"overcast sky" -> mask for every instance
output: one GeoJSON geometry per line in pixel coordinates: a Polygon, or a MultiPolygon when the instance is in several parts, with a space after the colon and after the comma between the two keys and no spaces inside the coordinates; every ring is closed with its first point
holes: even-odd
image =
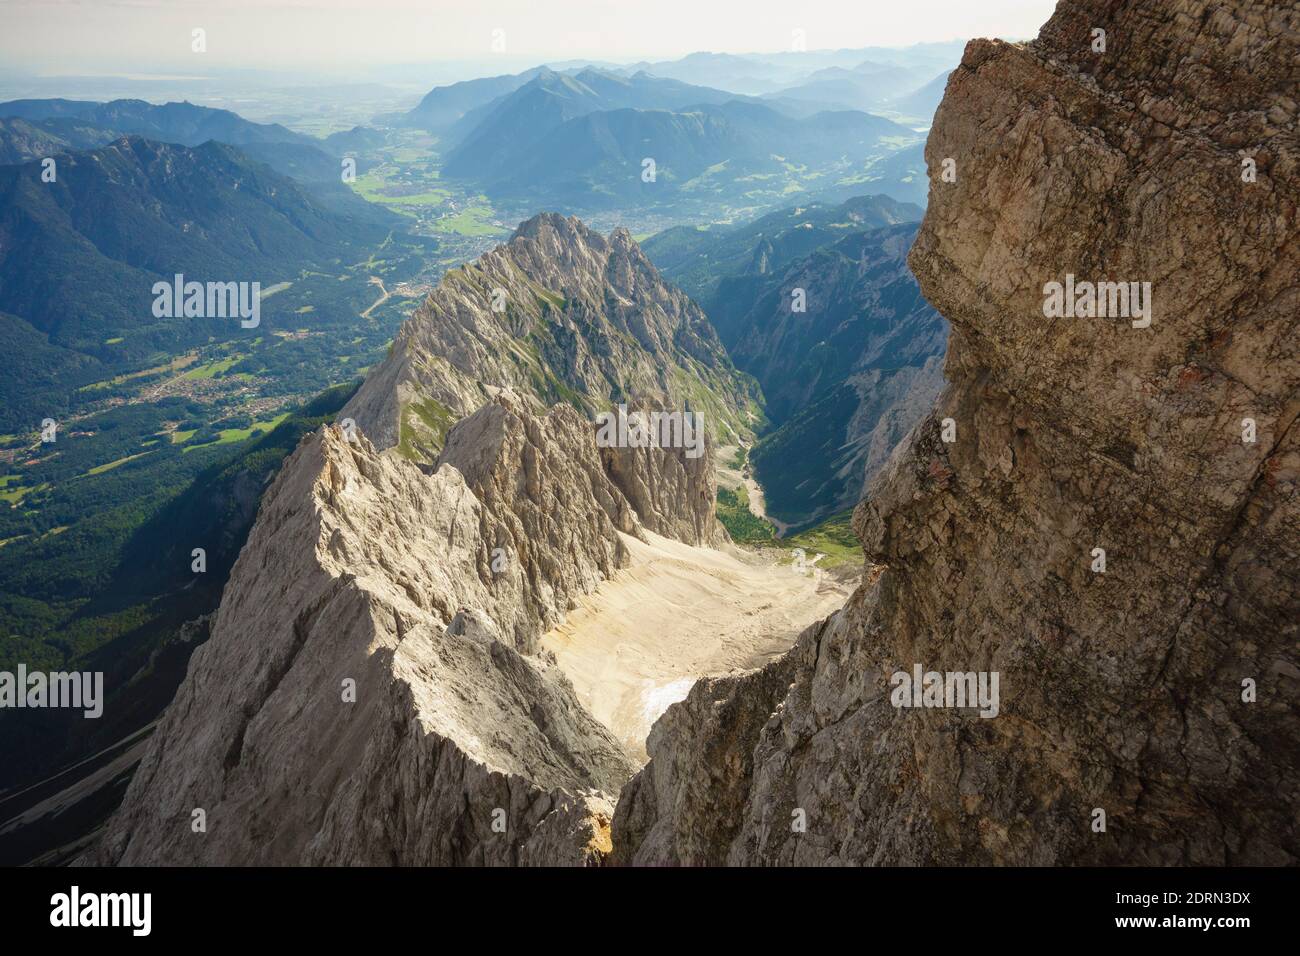
{"type": "Polygon", "coordinates": [[[492,55],[493,30],[503,30],[507,55],[540,62],[579,58],[622,60],[675,57],[699,50],[740,53],[790,49],[792,30],[804,30],[807,49],[889,46],[981,36],[1031,38],[1050,15],[1055,0],[454,0],[0,0],[0,63],[41,73],[144,72],[166,69],[190,73],[233,68],[346,70],[353,66],[447,60],[476,60],[492,55]],[[191,31],[198,26],[207,32],[207,53],[191,53],[191,31]]]}

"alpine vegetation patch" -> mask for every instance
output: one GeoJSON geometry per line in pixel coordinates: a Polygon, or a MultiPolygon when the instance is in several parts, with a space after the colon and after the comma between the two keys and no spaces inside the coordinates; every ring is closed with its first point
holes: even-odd
{"type": "Polygon", "coordinates": [[[185,281],[183,274],[175,274],[172,284],[161,280],[151,287],[154,298],[152,312],[155,318],[241,318],[240,327],[247,329],[257,328],[260,323],[260,308],[261,286],[259,281],[247,282],[185,281]]]}
{"type": "Polygon", "coordinates": [[[64,708],[83,709],[85,718],[96,719],[103,714],[103,672],[97,672],[33,672],[29,673],[25,664],[19,664],[16,672],[0,671],[0,708],[64,708]]]}
{"type": "Polygon", "coordinates": [[[628,412],[626,404],[620,404],[616,410],[598,413],[596,417],[598,428],[596,439],[598,447],[641,448],[684,448],[687,459],[697,459],[704,453],[704,423],[702,414],[694,411],[667,411],[657,410],[628,412]]]}
{"type": "Polygon", "coordinates": [[[979,708],[980,718],[992,718],[998,715],[1000,707],[999,683],[1001,672],[946,672],[924,671],[921,663],[915,663],[911,673],[897,670],[889,679],[894,688],[890,697],[892,705],[897,708],[979,708]]]}
{"type": "Polygon", "coordinates": [[[77,885],[73,885],[68,893],[56,893],[51,898],[50,924],[54,927],[129,927],[136,937],[148,936],[151,931],[151,893],[109,893],[81,892],[77,885]]]}
{"type": "Polygon", "coordinates": [[[1043,287],[1044,300],[1042,308],[1043,315],[1048,318],[1129,318],[1133,328],[1142,329],[1149,327],[1152,321],[1152,283],[1148,282],[1075,281],[1074,274],[1066,274],[1064,283],[1049,280],[1043,287]]]}

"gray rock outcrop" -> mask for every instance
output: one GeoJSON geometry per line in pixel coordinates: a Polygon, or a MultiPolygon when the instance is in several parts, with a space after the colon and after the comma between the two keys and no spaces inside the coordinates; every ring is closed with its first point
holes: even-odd
{"type": "Polygon", "coordinates": [[[694,545],[711,545],[727,540],[727,534],[716,518],[717,488],[714,467],[714,447],[706,428],[702,437],[706,446],[694,457],[686,447],[600,447],[600,455],[607,477],[622,492],[646,529],[694,545]]]}

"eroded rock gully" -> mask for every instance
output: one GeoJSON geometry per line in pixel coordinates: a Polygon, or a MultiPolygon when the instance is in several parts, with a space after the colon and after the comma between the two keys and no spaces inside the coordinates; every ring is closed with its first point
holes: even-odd
{"type": "Polygon", "coordinates": [[[612,826],[616,862],[649,864],[1289,864],[1300,860],[1300,793],[1297,632],[1300,615],[1300,475],[1296,105],[1300,15],[1290,3],[1172,1],[1158,4],[1065,0],[1033,44],[973,41],[950,81],[926,148],[931,171],[953,157],[957,182],[932,182],[928,212],[909,260],[925,295],[953,325],[940,403],[885,468],[854,518],[873,570],[843,610],[809,629],[786,658],[758,672],[701,682],[653,728],[649,763],[623,791],[612,826]],[[1001,714],[987,721],[968,711],[891,707],[889,676],[920,661],[927,669],[1000,671],[1001,714]],[[1043,285],[1066,277],[1152,282],[1155,320],[1144,330],[1124,318],[1044,319],[1043,285]],[[1106,30],[1106,53],[1092,53],[1093,28],[1106,30]],[[1106,549],[1106,573],[1092,572],[1093,548],[1106,549]],[[1255,159],[1258,180],[1243,182],[1243,156],[1255,159]],[[942,420],[956,422],[956,441],[941,440],[942,420]],[[1243,442],[1244,418],[1256,422],[1257,441],[1243,442]],[[793,832],[794,811],[805,812],[807,832],[793,832]],[[1096,808],[1106,811],[1106,831],[1093,831],[1096,808]],[[1256,683],[1257,700],[1243,701],[1245,679],[1256,683]]]}

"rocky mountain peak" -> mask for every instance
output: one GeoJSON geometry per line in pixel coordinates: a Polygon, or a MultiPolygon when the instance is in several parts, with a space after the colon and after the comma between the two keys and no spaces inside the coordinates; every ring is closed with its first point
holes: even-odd
{"type": "Polygon", "coordinates": [[[520,238],[538,240],[545,234],[554,233],[559,242],[587,244],[594,238],[599,241],[603,239],[599,234],[591,230],[576,217],[567,217],[562,214],[553,212],[542,212],[520,223],[511,235],[510,239],[520,238]]]}
{"type": "Polygon", "coordinates": [[[593,414],[620,401],[682,409],[690,392],[707,408],[719,441],[743,428],[751,400],[750,387],[736,371],[703,312],[686,295],[665,281],[625,230],[605,238],[575,219],[544,212],[522,224],[510,239],[465,267],[450,272],[401,330],[387,359],[375,370],[345,410],[381,448],[395,447],[410,459],[432,462],[445,436],[445,424],[472,412],[503,387],[537,398],[545,406],[561,400],[593,414]]]}

